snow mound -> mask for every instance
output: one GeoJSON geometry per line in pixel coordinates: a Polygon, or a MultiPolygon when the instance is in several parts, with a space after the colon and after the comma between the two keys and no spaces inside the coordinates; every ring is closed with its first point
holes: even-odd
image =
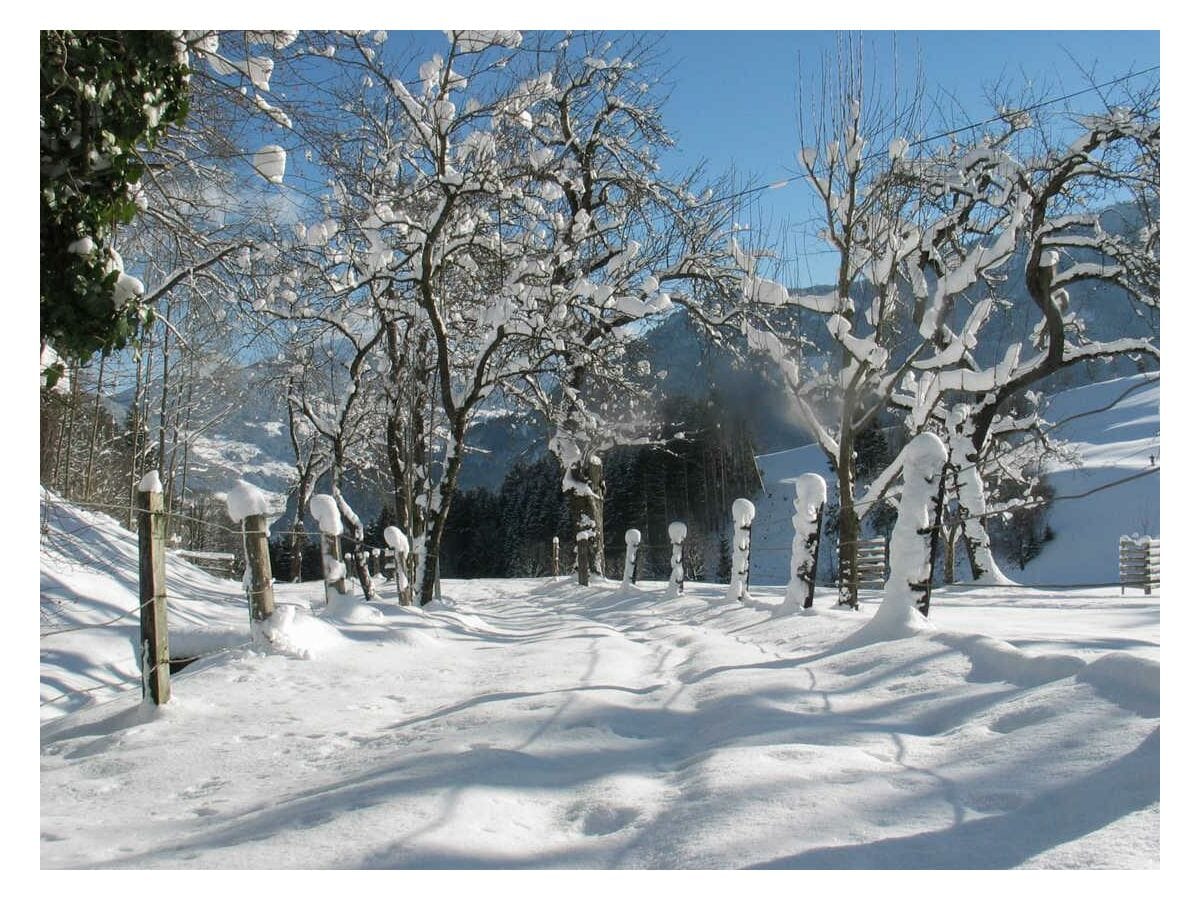
{"type": "Polygon", "coordinates": [[[1092,685],[1106,699],[1145,717],[1158,717],[1160,705],[1160,665],[1157,661],[1115,651],[1091,662],[1077,674],[1078,680],[1092,685]]]}
{"type": "Polygon", "coordinates": [[[325,617],[335,619],[345,623],[360,624],[376,624],[382,622],[384,617],[380,609],[364,602],[356,596],[351,594],[334,594],[325,612],[325,617]]]}
{"type": "Polygon", "coordinates": [[[345,639],[337,628],[313,616],[297,606],[279,606],[266,622],[256,625],[262,638],[273,651],[301,659],[311,659],[323,655],[345,643],[345,639]]]}

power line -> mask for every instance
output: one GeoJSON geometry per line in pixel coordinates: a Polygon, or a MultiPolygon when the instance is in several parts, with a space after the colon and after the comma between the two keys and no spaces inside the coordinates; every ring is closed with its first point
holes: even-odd
{"type": "MultiPolygon", "coordinates": [[[[910,147],[919,146],[949,137],[970,130],[999,122],[1055,104],[1059,103],[1157,71],[1161,68],[1157,65],[1139,71],[1115,78],[1110,81],[1014,110],[911,142],[910,147]]],[[[735,200],[767,190],[781,188],[793,182],[808,177],[806,173],[799,173],[772,182],[749,187],[723,197],[712,198],[697,204],[697,208],[735,200]]],[[[864,156],[863,159],[873,159],[885,155],[888,151],[881,150],[864,156]]]]}

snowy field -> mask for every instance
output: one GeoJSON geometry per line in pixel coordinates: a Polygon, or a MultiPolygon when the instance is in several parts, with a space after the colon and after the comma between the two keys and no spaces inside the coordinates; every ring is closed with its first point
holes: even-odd
{"type": "MultiPolygon", "coordinates": [[[[689,586],[684,597],[664,602],[661,582],[623,590],[616,582],[590,588],[544,579],[447,582],[446,601],[423,611],[347,600],[328,610],[294,612],[295,655],[263,654],[247,646],[209,656],[175,676],[171,703],[158,711],[140,704],[137,689],[94,690],[69,714],[42,712],[41,857],[42,867],[351,868],[589,867],[594,868],[1156,868],[1159,861],[1158,598],[1099,592],[954,591],[936,594],[931,629],[914,637],[845,650],[838,645],[871,618],[872,600],[859,613],[831,610],[832,594],[818,594],[818,616],[773,616],[780,589],[751,590],[759,607],[725,605],[722,586],[689,586]]],[[[236,583],[216,581],[173,561],[174,590],[192,598],[172,615],[189,652],[249,639],[236,583]]],[[[43,639],[43,700],[62,692],[65,682],[118,681],[119,662],[72,671],[69,653],[50,649],[69,637],[80,657],[104,651],[89,639],[123,631],[127,656],[134,625],[118,623],[43,639]]],[[[320,587],[280,586],[279,601],[322,607],[320,587]]],[[[59,622],[84,619],[89,602],[77,597],[57,602],[59,622]]],[[[98,517],[84,516],[118,546],[122,538],[98,517]]],[[[84,572],[57,572],[64,594],[84,572]]],[[[120,576],[93,591],[116,600],[120,576]]]]}
{"type": "MultiPolygon", "coordinates": [[[[267,653],[253,646],[240,584],[213,577],[167,553],[171,656],[202,658],[173,677],[173,700],[158,711],[141,704],[136,646],[136,539],[105,515],[77,509],[42,493],[40,863],[43,868],[786,868],[831,869],[1158,868],[1160,863],[1159,598],[1112,588],[951,587],[935,590],[929,628],[907,638],[864,644],[853,636],[872,618],[880,595],[868,591],[860,612],[833,609],[834,593],[818,589],[815,615],[777,615],[784,587],[764,586],[781,563],[768,549],[790,541],[788,496],[759,497],[748,604],[725,604],[725,585],[688,585],[684,597],[667,601],[665,584],[577,586],[566,579],[448,581],[444,601],[421,610],[399,608],[390,584],[372,607],[348,597],[327,608],[319,584],[277,586],[291,651],[267,653]]],[[[1158,472],[1092,494],[1089,489],[1141,471],[1158,447],[1158,389],[1122,379],[1064,393],[1054,400],[1083,466],[1054,473],[1060,494],[1087,494],[1055,505],[1051,521],[1059,535],[1017,580],[1029,584],[1114,581],[1116,536],[1158,528],[1158,472]]],[[[767,484],[814,468],[803,448],[760,458],[767,484]]],[[[1177,631],[1184,610],[1168,605],[1177,631]]]]}

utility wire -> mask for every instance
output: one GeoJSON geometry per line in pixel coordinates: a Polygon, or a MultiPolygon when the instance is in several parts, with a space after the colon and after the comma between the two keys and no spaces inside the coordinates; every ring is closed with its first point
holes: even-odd
{"type": "MultiPolygon", "coordinates": [[[[1109,81],[1022,108],[1005,112],[986,119],[945,131],[938,134],[910,142],[909,147],[919,146],[977,128],[1002,121],[1055,104],[1059,103],[1157,71],[1161,68],[1156,65],[1139,71],[1115,78],[1109,81]]],[[[792,182],[808,177],[807,173],[799,173],[768,183],[746,188],[725,196],[711,199],[694,205],[698,208],[735,200],[767,190],[782,188],[792,182]]],[[[873,159],[885,155],[888,151],[881,150],[873,153],[864,155],[862,159],[873,159]]]]}

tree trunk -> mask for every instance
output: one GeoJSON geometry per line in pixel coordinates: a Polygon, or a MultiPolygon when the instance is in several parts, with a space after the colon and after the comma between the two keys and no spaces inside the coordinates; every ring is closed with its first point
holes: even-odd
{"type": "Polygon", "coordinates": [[[844,429],[838,461],[839,517],[839,561],[840,585],[838,605],[858,609],[858,570],[857,547],[860,525],[854,498],[854,472],[853,439],[844,429]]]}
{"type": "Polygon", "coordinates": [[[420,605],[424,606],[433,601],[438,579],[438,562],[444,529],[462,463],[462,451],[465,443],[463,434],[454,436],[453,455],[447,460],[445,471],[438,488],[437,498],[438,502],[425,543],[425,551],[418,567],[420,574],[420,605]]]}
{"type": "Polygon", "coordinates": [[[594,522],[595,537],[592,543],[592,558],[591,563],[592,571],[604,578],[605,571],[604,497],[606,488],[603,476],[603,466],[601,457],[597,454],[590,454],[586,468],[587,474],[587,482],[594,496],[588,498],[592,508],[590,515],[594,522]]]}
{"type": "Polygon", "coordinates": [[[955,519],[945,531],[945,544],[943,564],[943,584],[948,585],[955,582],[955,559],[960,523],[955,519]]]}

